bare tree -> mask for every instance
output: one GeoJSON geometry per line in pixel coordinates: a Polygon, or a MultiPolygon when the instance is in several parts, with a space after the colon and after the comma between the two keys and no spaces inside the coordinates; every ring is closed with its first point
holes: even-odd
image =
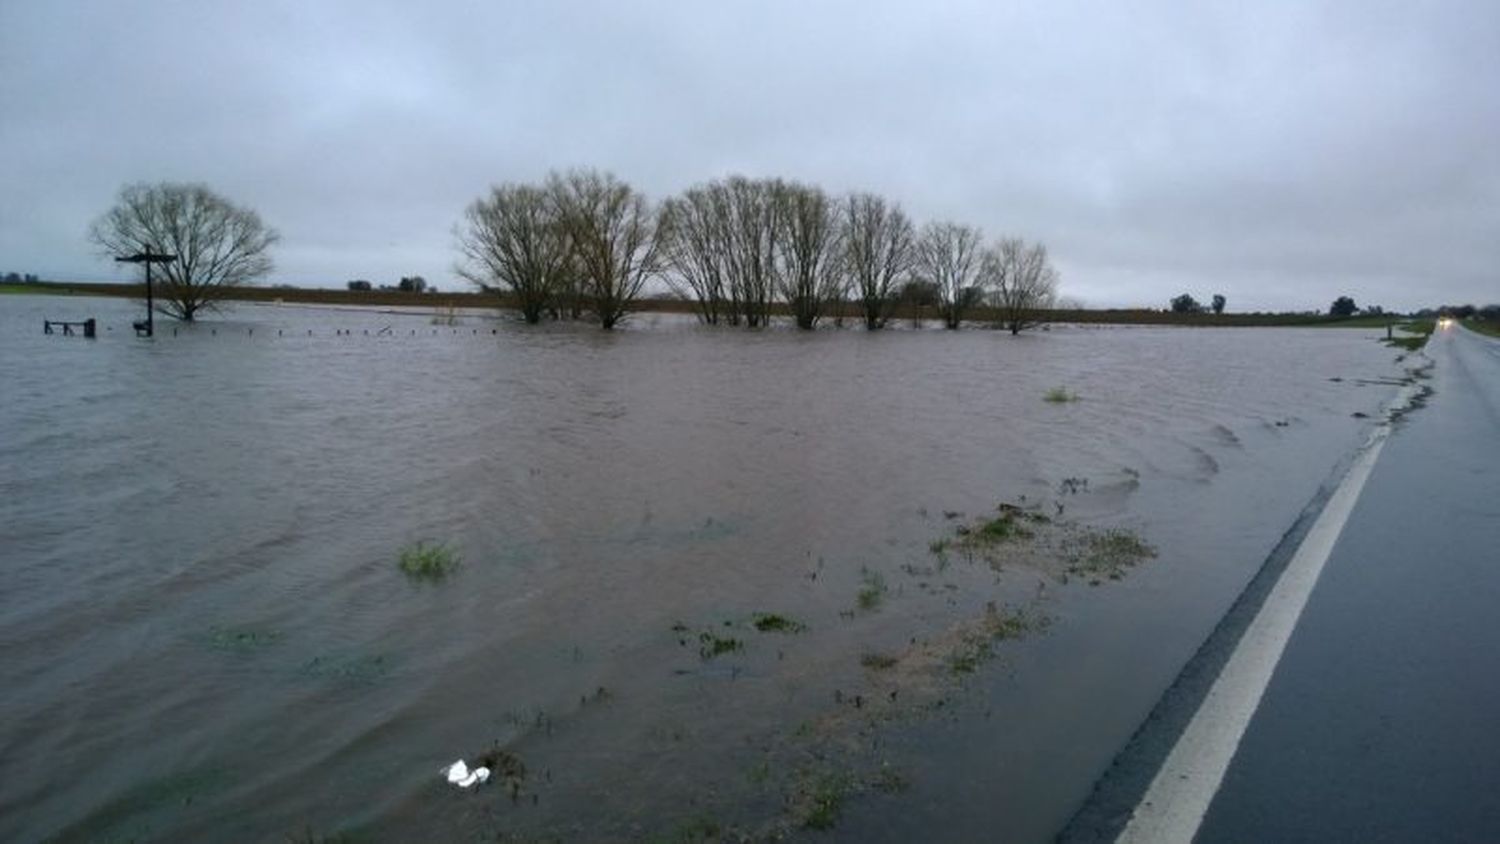
{"type": "Polygon", "coordinates": [[[911,267],[914,256],[914,231],[912,223],[899,206],[888,204],[884,198],[866,192],[849,195],[843,204],[842,235],[847,272],[858,294],[867,330],[884,328],[898,299],[898,283],[911,267]]]}
{"type": "Polygon", "coordinates": [[[828,303],[842,297],[845,284],[840,258],[839,230],[834,205],[820,188],[797,184],[784,184],[779,186],[775,200],[779,210],[780,234],[781,291],[798,327],[805,330],[815,328],[828,303]]]}
{"type": "Polygon", "coordinates": [[[681,197],[666,200],[661,207],[659,236],[665,265],[671,269],[666,282],[680,295],[692,297],[698,303],[699,319],[708,324],[718,324],[722,319],[736,325],[739,320],[738,287],[729,283],[731,204],[729,194],[721,182],[687,189],[681,197]]]}
{"type": "Polygon", "coordinates": [[[114,206],[91,224],[88,237],[106,255],[117,257],[153,248],[178,256],[176,260],[162,265],[153,275],[157,285],[155,307],[160,313],[190,322],[200,310],[213,310],[231,287],[247,284],[271,272],[273,265],[268,249],[280,238],[276,231],[265,226],[255,211],[235,205],[203,185],[161,182],[157,184],[136,183],[122,188],[114,206]]]}
{"type": "Polygon", "coordinates": [[[997,246],[986,251],[983,261],[983,279],[990,290],[999,325],[1015,335],[1021,331],[1040,324],[1056,299],[1057,273],[1050,263],[1045,245],[1038,243],[1029,246],[1021,238],[1006,238],[1000,240],[997,246]]]}
{"type": "Polygon", "coordinates": [[[608,331],[627,316],[647,279],[658,270],[657,222],[644,196],[612,175],[594,170],[575,170],[563,175],[554,173],[549,179],[548,188],[560,222],[569,237],[578,281],[602,327],[608,331]]]}
{"type": "Polygon", "coordinates": [[[738,302],[746,327],[755,328],[769,324],[771,308],[781,284],[781,267],[779,260],[781,231],[779,197],[786,188],[780,180],[755,180],[734,176],[725,183],[730,218],[728,226],[728,250],[726,268],[731,298],[738,302]]]}
{"type": "Polygon", "coordinates": [[[475,200],[465,211],[465,227],[458,232],[459,249],[465,261],[455,269],[460,276],[487,292],[509,291],[526,322],[538,323],[547,308],[552,305],[570,262],[569,244],[547,191],[537,186],[520,184],[507,184],[491,188],[489,196],[475,200]]]}
{"type": "Polygon", "coordinates": [[[972,288],[976,286],[979,276],[982,235],[976,227],[946,221],[929,223],[924,227],[916,243],[914,269],[918,276],[935,287],[946,328],[958,329],[965,311],[973,302],[972,288]]]}

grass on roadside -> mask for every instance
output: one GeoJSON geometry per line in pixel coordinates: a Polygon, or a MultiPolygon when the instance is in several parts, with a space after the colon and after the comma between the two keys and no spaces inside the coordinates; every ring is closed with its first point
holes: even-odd
{"type": "Polygon", "coordinates": [[[1500,337],[1500,321],[1495,321],[1476,319],[1461,320],[1460,324],[1466,328],[1482,334],[1494,337],[1500,337]]]}

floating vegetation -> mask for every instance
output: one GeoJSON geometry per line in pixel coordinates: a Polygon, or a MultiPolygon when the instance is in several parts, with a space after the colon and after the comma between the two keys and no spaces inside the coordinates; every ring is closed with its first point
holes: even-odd
{"type": "Polygon", "coordinates": [[[887,589],[883,576],[878,572],[872,571],[867,568],[862,568],[862,584],[856,596],[856,603],[859,609],[868,611],[876,608],[883,602],[887,589]]]}
{"type": "Polygon", "coordinates": [[[1048,391],[1044,396],[1044,400],[1050,403],[1066,403],[1079,400],[1079,396],[1073,393],[1069,393],[1064,387],[1055,387],[1048,391]]]}
{"type": "Polygon", "coordinates": [[[797,633],[804,632],[808,627],[803,623],[775,613],[756,613],[752,622],[755,629],[761,632],[797,633]]]}
{"type": "Polygon", "coordinates": [[[699,650],[700,657],[705,660],[712,659],[724,654],[744,650],[744,644],[742,640],[728,636],[721,636],[712,632],[706,631],[699,634],[700,645],[699,650]]]}
{"type": "Polygon", "coordinates": [[[875,652],[867,652],[861,656],[860,661],[863,667],[877,671],[883,671],[895,667],[899,662],[898,658],[890,654],[875,652]]]}
{"type": "Polygon", "coordinates": [[[282,639],[281,631],[250,628],[223,628],[215,626],[208,632],[207,643],[212,649],[234,653],[252,653],[275,644],[282,639]]]}
{"type": "Polygon", "coordinates": [[[441,580],[458,567],[460,558],[456,550],[445,543],[429,543],[422,541],[401,549],[398,568],[410,578],[414,580],[441,580]]]}
{"type": "Polygon", "coordinates": [[[340,658],[334,657],[315,657],[303,665],[300,670],[304,676],[368,682],[384,677],[389,673],[391,666],[390,662],[384,654],[340,658]]]}

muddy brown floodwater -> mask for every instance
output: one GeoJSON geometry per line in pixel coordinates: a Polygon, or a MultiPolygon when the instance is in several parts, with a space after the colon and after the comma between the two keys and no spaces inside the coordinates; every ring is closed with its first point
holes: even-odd
{"type": "Polygon", "coordinates": [[[704,329],[674,317],[642,317],[614,335],[571,325],[530,328],[470,313],[447,325],[419,315],[253,306],[149,342],[127,336],[130,304],[101,298],[0,298],[0,483],[0,839],[13,840],[489,839],[668,840],[816,835],[853,840],[1039,840],[1056,831],[1284,532],[1375,422],[1404,366],[1366,330],[1058,327],[1017,337],[984,330],[761,332],[704,329]],[[444,579],[412,580],[396,565],[402,549],[423,540],[456,550],[460,565],[444,579]],[[486,755],[497,777],[469,792],[445,784],[439,769],[486,755]],[[41,320],[99,317],[98,341],[42,335],[41,320]],[[1045,400],[1058,387],[1077,400],[1045,400]]]}

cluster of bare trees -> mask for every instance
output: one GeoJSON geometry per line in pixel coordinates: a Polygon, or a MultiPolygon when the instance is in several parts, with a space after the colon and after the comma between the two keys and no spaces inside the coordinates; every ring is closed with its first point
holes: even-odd
{"type": "Polygon", "coordinates": [[[940,221],[917,228],[899,206],[869,192],[834,198],[818,187],[785,180],[731,177],[695,186],[653,208],[641,194],[612,176],[588,169],[552,174],[542,185],[506,184],[470,205],[459,231],[460,275],[483,289],[508,293],[527,321],[591,313],[607,329],[626,316],[650,277],[659,276],[677,293],[694,302],[699,318],[706,323],[758,327],[768,324],[774,311],[788,313],[799,328],[811,329],[832,312],[854,305],[870,330],[886,326],[906,290],[931,291],[947,326],[956,329],[972,309],[989,304],[997,323],[1015,333],[1036,324],[1055,299],[1057,277],[1043,245],[1003,238],[988,246],[977,227],[940,221]]]}
{"type": "Polygon", "coordinates": [[[513,184],[498,186],[468,207],[457,237],[464,262],[457,268],[460,275],[483,289],[509,292],[528,322],[539,322],[544,316],[579,318],[587,310],[608,330],[626,316],[648,279],[660,270],[658,216],[641,193],[609,174],[591,170],[577,170],[564,174],[553,173],[543,185],[513,184]]]}

